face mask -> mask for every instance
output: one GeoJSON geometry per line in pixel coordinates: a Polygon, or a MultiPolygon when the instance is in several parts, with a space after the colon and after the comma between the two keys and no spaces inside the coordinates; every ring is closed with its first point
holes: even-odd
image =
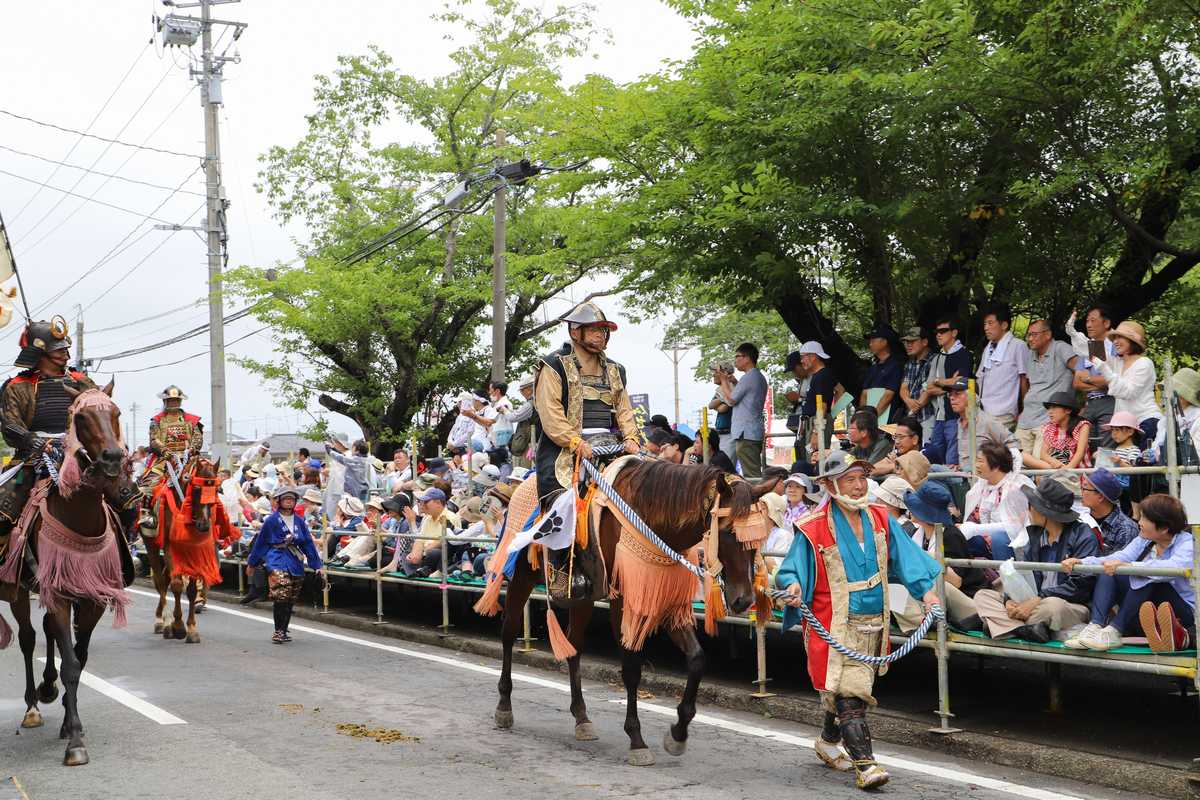
{"type": "Polygon", "coordinates": [[[838,504],[847,510],[862,511],[867,509],[869,505],[869,494],[864,494],[862,497],[855,499],[841,493],[838,484],[837,480],[830,481],[831,487],[831,495],[838,504]]]}

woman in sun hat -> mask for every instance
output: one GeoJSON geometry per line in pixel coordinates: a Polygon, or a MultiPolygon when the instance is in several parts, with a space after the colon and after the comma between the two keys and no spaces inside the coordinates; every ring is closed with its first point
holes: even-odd
{"type": "Polygon", "coordinates": [[[1107,335],[1113,341],[1117,357],[1092,363],[1100,372],[1099,376],[1076,374],[1092,389],[1107,389],[1108,394],[1116,399],[1114,412],[1126,411],[1133,414],[1147,442],[1154,441],[1162,414],[1154,400],[1154,388],[1156,381],[1156,372],[1153,362],[1144,355],[1147,345],[1146,335],[1142,325],[1132,320],[1125,320],[1107,335]]]}
{"type": "Polygon", "coordinates": [[[1191,452],[1179,452],[1180,463],[1200,463],[1200,373],[1193,369],[1185,367],[1174,373],[1172,381],[1178,410],[1176,417],[1180,439],[1191,446],[1191,452]]]}

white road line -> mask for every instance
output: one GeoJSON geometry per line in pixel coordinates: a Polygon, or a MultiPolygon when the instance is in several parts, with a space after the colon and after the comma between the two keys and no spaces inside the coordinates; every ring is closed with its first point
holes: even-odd
{"type": "MultiPolygon", "coordinates": [[[[884,765],[941,778],[951,781],[965,783],[1037,800],[1084,800],[1074,796],[969,773],[953,768],[913,761],[902,757],[877,754],[876,760],[884,765]]],[[[742,734],[775,741],[806,749],[813,748],[814,739],[794,735],[746,724],[702,713],[694,716],[694,722],[742,734]]],[[[675,708],[639,701],[638,710],[645,710],[675,719],[677,713],[675,708]]],[[[626,705],[626,699],[611,699],[610,704],[626,705]]]]}
{"type": "MultiPolygon", "coordinates": [[[[84,670],[80,677],[80,683],[101,693],[157,723],[161,725],[185,725],[186,721],[142,699],[123,689],[84,670]]],[[[45,657],[39,657],[38,661],[45,663],[45,657]]],[[[61,666],[61,660],[56,658],[56,662],[61,666]]]]}
{"type": "MultiPolygon", "coordinates": [[[[441,656],[384,644],[298,624],[291,624],[290,629],[383,651],[488,675],[499,677],[501,673],[499,669],[470,663],[451,657],[441,656]]],[[[512,676],[513,682],[521,682],[566,693],[570,692],[569,684],[514,672],[512,676]]],[[[274,624],[272,618],[212,604],[208,604],[206,609],[262,623],[274,624]]],[[[157,598],[158,594],[130,588],[127,592],[157,598]]]]}
{"type": "MultiPolygon", "coordinates": [[[[919,762],[897,756],[877,754],[876,758],[881,764],[954,782],[982,787],[1033,800],[1084,800],[1078,797],[1051,790],[1027,786],[964,771],[951,767],[919,762]]],[[[430,654],[301,625],[292,625],[293,629],[322,637],[488,675],[499,676],[500,670],[475,664],[451,657],[430,654]]],[[[708,714],[697,714],[693,722],[753,737],[767,739],[804,748],[812,748],[814,739],[794,735],[742,723],[708,714]]],[[[569,684],[513,672],[513,682],[521,682],[566,693],[570,692],[569,684]]],[[[274,624],[270,618],[210,603],[206,609],[258,622],[274,624]]],[[[675,708],[639,701],[638,708],[666,716],[675,717],[675,708]]],[[[157,594],[129,588],[129,592],[157,598],[157,594]]],[[[608,702],[624,705],[625,699],[613,699],[608,702]]]]}

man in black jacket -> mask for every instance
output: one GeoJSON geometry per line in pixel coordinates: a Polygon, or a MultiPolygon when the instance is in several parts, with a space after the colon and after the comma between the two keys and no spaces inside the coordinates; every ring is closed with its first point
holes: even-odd
{"type": "MultiPolygon", "coordinates": [[[[1021,602],[990,589],[979,590],[974,599],[979,614],[992,638],[1014,637],[1040,643],[1048,643],[1054,632],[1087,622],[1096,579],[1093,575],[1068,574],[1052,570],[1032,572],[1036,596],[1021,602]]],[[[1099,539],[1072,509],[1073,493],[1056,480],[1043,479],[1038,488],[1022,487],[1028,499],[1030,520],[1027,559],[1056,566],[1065,558],[1083,558],[1100,554],[1099,539]]]]}

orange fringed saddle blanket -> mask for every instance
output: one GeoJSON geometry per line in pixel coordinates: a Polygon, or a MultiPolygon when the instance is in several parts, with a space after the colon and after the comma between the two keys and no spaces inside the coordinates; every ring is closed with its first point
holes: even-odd
{"type": "MultiPolygon", "coordinates": [[[[213,586],[222,582],[215,544],[226,546],[240,537],[240,532],[232,526],[222,503],[212,497],[209,531],[199,532],[192,520],[194,492],[188,491],[182,505],[177,511],[174,507],[174,493],[169,492],[166,496],[172,507],[172,527],[166,544],[171,566],[171,577],[197,578],[203,580],[206,585],[213,586]]],[[[210,505],[210,498],[202,495],[202,501],[210,505]]],[[[164,515],[160,515],[160,537],[162,521],[164,515]]],[[[209,487],[203,487],[202,492],[207,491],[209,487]]]]}

